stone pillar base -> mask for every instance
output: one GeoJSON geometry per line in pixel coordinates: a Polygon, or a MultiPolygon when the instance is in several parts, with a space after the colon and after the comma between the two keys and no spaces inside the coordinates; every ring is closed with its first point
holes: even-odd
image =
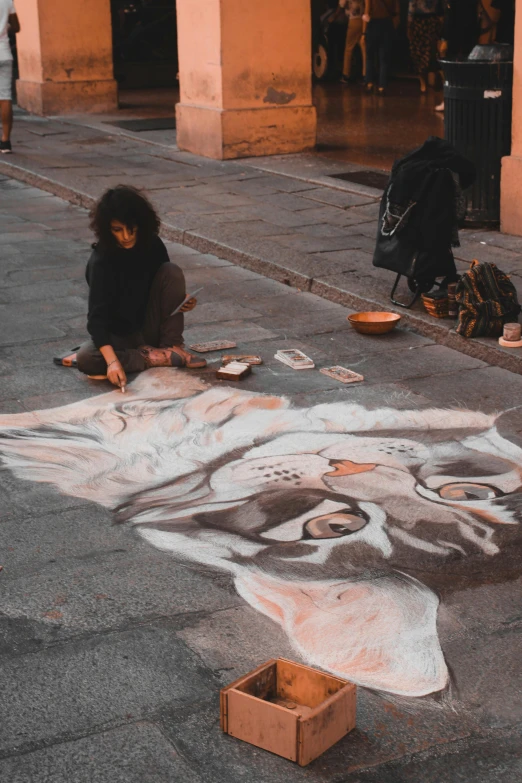
{"type": "Polygon", "coordinates": [[[178,103],[176,107],[177,129],[177,144],[180,149],[203,156],[221,160],[255,156],[262,156],[302,152],[314,148],[316,141],[316,112],[314,106],[307,106],[221,110],[178,103]]]}
{"type": "Polygon", "coordinates": [[[93,81],[36,82],[19,79],[16,84],[17,98],[18,105],[32,113],[42,115],[107,112],[116,109],[118,105],[118,93],[117,82],[113,79],[93,81]]]}
{"type": "Polygon", "coordinates": [[[512,156],[502,158],[501,181],[501,232],[522,236],[522,221],[521,217],[522,191],[522,157],[512,156]]]}

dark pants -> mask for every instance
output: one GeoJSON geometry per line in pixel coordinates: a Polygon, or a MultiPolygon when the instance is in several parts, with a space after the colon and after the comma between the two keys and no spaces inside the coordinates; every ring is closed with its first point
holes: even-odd
{"type": "MultiPolygon", "coordinates": [[[[145,361],[138,349],[139,346],[148,345],[160,348],[183,345],[184,314],[180,312],[174,316],[169,315],[183,302],[186,295],[185,279],[182,270],[174,263],[165,263],[159,269],[153,281],[147,305],[144,323],[140,332],[123,336],[112,334],[110,342],[126,373],[140,372],[146,369],[145,361]]],[[[107,367],[105,360],[92,341],[88,341],[81,346],[77,354],[78,370],[89,375],[102,375],[106,373],[107,367]]]]}
{"type": "Polygon", "coordinates": [[[389,74],[393,42],[395,32],[392,20],[389,18],[384,19],[373,19],[368,23],[366,31],[366,53],[367,57],[366,72],[366,84],[375,83],[377,79],[377,61],[378,63],[378,86],[382,88],[387,88],[389,74]]]}

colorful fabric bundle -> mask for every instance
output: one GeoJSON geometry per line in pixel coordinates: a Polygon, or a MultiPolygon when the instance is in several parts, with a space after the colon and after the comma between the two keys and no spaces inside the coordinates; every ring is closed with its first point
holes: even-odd
{"type": "Polygon", "coordinates": [[[492,263],[480,263],[474,259],[469,270],[462,275],[456,289],[456,300],[459,306],[459,319],[456,331],[464,337],[477,337],[484,336],[497,337],[502,335],[504,323],[516,321],[521,310],[515,287],[506,274],[500,270],[492,263]]]}

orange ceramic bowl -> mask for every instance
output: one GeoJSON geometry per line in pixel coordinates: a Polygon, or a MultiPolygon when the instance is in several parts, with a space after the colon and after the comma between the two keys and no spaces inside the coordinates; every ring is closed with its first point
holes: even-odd
{"type": "Polygon", "coordinates": [[[347,319],[354,328],[359,332],[363,334],[371,334],[375,335],[382,334],[392,331],[401,319],[400,315],[389,312],[360,312],[347,317],[347,319]]]}

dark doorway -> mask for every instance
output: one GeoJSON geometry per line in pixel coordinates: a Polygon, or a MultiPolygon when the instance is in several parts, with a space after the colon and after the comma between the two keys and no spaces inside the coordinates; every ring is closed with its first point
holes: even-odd
{"type": "Polygon", "coordinates": [[[114,70],[120,89],[173,88],[176,84],[178,67],[177,58],[176,0],[111,0],[113,42],[114,70]]]}

